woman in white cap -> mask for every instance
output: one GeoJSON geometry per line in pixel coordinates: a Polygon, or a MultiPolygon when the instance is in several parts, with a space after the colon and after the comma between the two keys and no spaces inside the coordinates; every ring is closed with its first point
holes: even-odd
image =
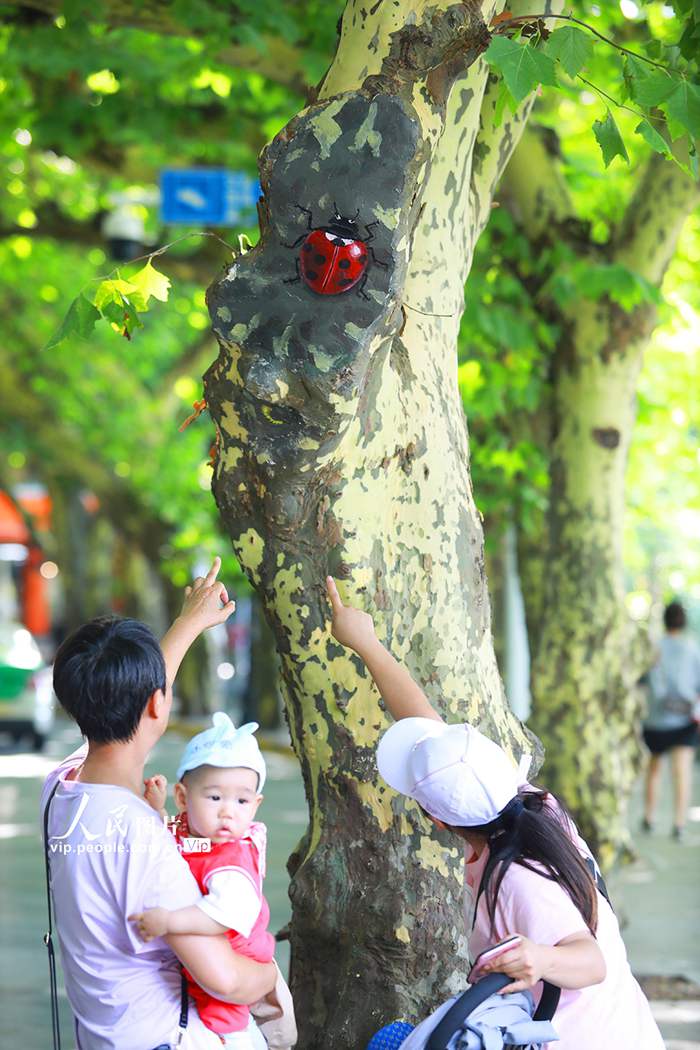
{"type": "Polygon", "coordinates": [[[593,857],[559,803],[547,792],[523,783],[514,763],[502,749],[469,724],[446,725],[418,685],[377,639],[371,615],[344,605],[332,577],[326,580],[333,613],[332,632],[335,638],[361,656],[396,722],[381,739],[376,757],[380,773],[392,788],[414,799],[438,829],[451,831],[464,841],[466,922],[471,959],[496,943],[513,936],[512,946],[482,968],[479,975],[495,970],[513,978],[504,993],[530,989],[537,995],[543,978],[563,989],[554,1022],[563,1050],[663,1050],[663,1041],[646,999],[631,972],[617,922],[593,857]]]}

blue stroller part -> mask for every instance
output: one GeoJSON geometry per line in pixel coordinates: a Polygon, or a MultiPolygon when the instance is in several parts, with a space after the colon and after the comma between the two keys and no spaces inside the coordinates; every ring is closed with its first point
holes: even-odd
{"type": "Polygon", "coordinates": [[[454,997],[440,1007],[429,1017],[412,1030],[403,1022],[395,1022],[380,1030],[369,1043],[368,1050],[445,1050],[502,1050],[506,1047],[516,1050],[528,1050],[559,1039],[551,1023],[560,998],[560,989],[543,981],[543,993],[537,1008],[533,1013],[534,1002],[530,992],[514,993],[504,997],[496,994],[513,981],[505,974],[492,973],[483,978],[459,996],[454,997]],[[403,1041],[398,1041],[403,1033],[403,1041]]]}

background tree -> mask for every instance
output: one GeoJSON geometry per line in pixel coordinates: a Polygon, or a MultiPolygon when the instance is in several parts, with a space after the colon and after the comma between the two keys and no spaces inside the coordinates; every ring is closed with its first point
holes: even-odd
{"type": "MultiPolygon", "coordinates": [[[[567,798],[585,832],[608,864],[626,846],[626,802],[634,774],[641,707],[636,683],[650,662],[652,652],[624,607],[622,537],[627,453],[635,415],[635,393],[643,352],[656,325],[663,278],[684,225],[698,204],[699,190],[691,140],[691,166],[668,163],[678,131],[672,106],[665,114],[656,105],[676,89],[672,75],[650,66],[644,71],[629,54],[621,63],[618,121],[626,134],[616,142],[630,169],[603,183],[590,166],[585,144],[590,124],[584,108],[596,103],[595,93],[586,90],[578,107],[552,100],[540,108],[540,128],[531,127],[519,144],[500,188],[499,200],[509,211],[493,229],[497,252],[531,314],[527,322],[491,318],[508,294],[508,281],[492,282],[486,325],[493,335],[536,345],[530,355],[509,357],[508,409],[518,404],[515,426],[498,413],[517,441],[501,461],[516,472],[528,458],[538,486],[527,486],[517,500],[530,641],[534,659],[532,724],[548,751],[548,781],[567,798]],[[653,120],[659,151],[646,156],[636,129],[647,142],[638,102],[654,103],[653,120]],[[546,518],[534,511],[546,492],[546,518]]],[[[627,21],[626,43],[641,45],[650,27],[675,45],[677,32],[651,13],[648,21],[627,21]]],[[[478,305],[465,319],[464,344],[474,337],[468,320],[480,321],[478,305]]],[[[608,165],[614,159],[600,125],[596,129],[608,165]]],[[[463,366],[463,384],[480,377],[471,361],[463,366]]],[[[600,79],[595,57],[588,58],[585,77],[600,79]]],[[[687,160],[687,138],[679,139],[675,159],[687,160]]],[[[687,125],[698,134],[697,115],[688,114],[687,125]]]]}

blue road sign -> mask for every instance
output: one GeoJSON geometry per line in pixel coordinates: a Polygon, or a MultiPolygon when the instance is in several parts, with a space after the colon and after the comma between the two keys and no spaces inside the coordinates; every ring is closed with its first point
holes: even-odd
{"type": "Polygon", "coordinates": [[[251,218],[255,215],[255,205],[261,194],[259,181],[243,173],[211,168],[192,169],[163,169],[160,179],[161,199],[161,220],[168,224],[230,225],[239,221],[244,217],[251,218]]]}

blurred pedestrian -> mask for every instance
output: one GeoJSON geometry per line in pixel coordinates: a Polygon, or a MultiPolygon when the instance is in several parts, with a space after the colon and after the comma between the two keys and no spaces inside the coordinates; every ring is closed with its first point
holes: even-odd
{"type": "Polygon", "coordinates": [[[683,835],[689,803],[691,787],[693,753],[698,741],[698,719],[700,715],[700,647],[686,632],[686,613],[681,603],[673,600],[664,611],[665,634],[660,642],[658,661],[649,675],[649,709],[643,728],[643,738],[650,752],[646,775],[643,830],[652,831],[658,795],[663,754],[670,753],[674,803],[673,837],[680,840],[683,835]]]}

